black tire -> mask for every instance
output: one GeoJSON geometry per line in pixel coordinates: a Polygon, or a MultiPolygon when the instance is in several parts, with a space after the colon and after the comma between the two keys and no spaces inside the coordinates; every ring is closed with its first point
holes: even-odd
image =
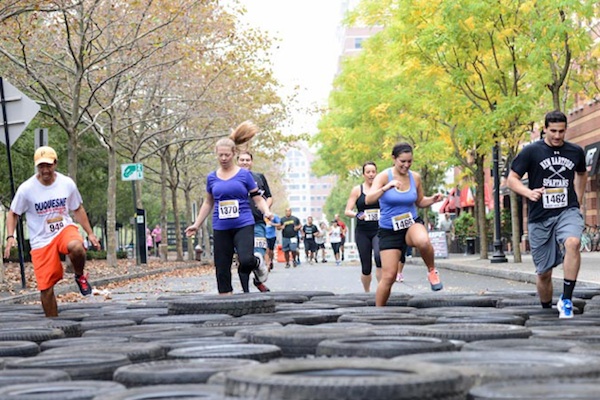
{"type": "Polygon", "coordinates": [[[181,315],[171,315],[156,317],[152,317],[144,319],[141,323],[144,324],[163,324],[167,323],[174,324],[196,324],[200,325],[208,321],[213,321],[218,320],[229,319],[234,318],[228,314],[183,314],[181,315]]]}
{"type": "Polygon", "coordinates": [[[172,339],[162,340],[151,342],[164,348],[167,353],[171,350],[184,347],[191,347],[211,345],[234,344],[244,344],[249,342],[242,338],[233,337],[227,336],[221,336],[219,337],[198,338],[192,339],[172,339]]]}
{"type": "Polygon", "coordinates": [[[40,347],[37,343],[29,341],[0,341],[0,357],[28,357],[37,355],[40,351],[40,347]]]}
{"type": "Polygon", "coordinates": [[[200,296],[189,298],[168,301],[168,309],[170,315],[190,314],[213,314],[222,313],[234,316],[240,316],[248,314],[267,313],[275,312],[275,302],[273,299],[263,295],[255,296],[200,296]]]}
{"type": "MultiPolygon", "coordinates": [[[[335,296],[335,293],[326,291],[311,291],[299,290],[297,291],[282,291],[274,292],[274,295],[278,296],[285,295],[300,296],[307,297],[309,300],[317,297],[328,296],[335,296]]],[[[271,296],[271,294],[266,294],[267,296],[271,296]]]]}
{"type": "Polygon", "coordinates": [[[408,314],[417,309],[413,307],[400,306],[396,306],[376,307],[369,306],[365,307],[344,307],[335,310],[338,311],[343,311],[344,315],[349,314],[361,314],[374,315],[397,314],[408,314]]]}
{"type": "Polygon", "coordinates": [[[220,330],[208,328],[196,325],[193,325],[187,328],[175,330],[168,330],[136,334],[130,337],[130,342],[149,342],[159,340],[166,340],[172,338],[188,338],[190,339],[204,337],[216,337],[225,336],[224,332],[220,330]]]}
{"type": "Polygon", "coordinates": [[[121,383],[128,387],[133,387],[153,385],[176,384],[191,384],[204,383],[214,374],[223,371],[254,368],[260,364],[256,361],[252,360],[230,359],[193,359],[185,360],[181,359],[179,360],[165,360],[154,362],[134,364],[118,368],[114,373],[113,380],[121,383]]]}
{"type": "Polygon", "coordinates": [[[0,332],[3,332],[7,330],[21,329],[25,330],[30,329],[45,329],[49,328],[54,329],[59,329],[63,331],[66,337],[79,337],[82,333],[80,322],[56,319],[43,318],[38,320],[28,321],[14,322],[10,324],[6,324],[4,323],[0,324],[0,332]]]}
{"type": "Polygon", "coordinates": [[[397,357],[392,360],[406,365],[414,362],[435,363],[447,369],[456,371],[469,378],[474,386],[497,381],[505,381],[517,379],[538,379],[551,378],[562,379],[584,377],[597,377],[600,372],[600,361],[597,357],[578,355],[567,353],[547,353],[535,351],[523,351],[517,349],[513,350],[449,352],[435,353],[427,353],[397,357]]]}
{"type": "Polygon", "coordinates": [[[435,337],[447,339],[461,340],[468,342],[478,340],[494,339],[525,338],[531,336],[532,331],[522,326],[497,324],[434,324],[410,329],[409,334],[416,336],[420,336],[435,337]]]}
{"type": "Polygon", "coordinates": [[[89,381],[67,382],[61,382],[63,381],[12,385],[0,388],[0,399],[14,400],[90,400],[99,395],[121,392],[125,390],[124,386],[115,382],[106,382],[90,380],[89,381]]]}
{"type": "Polygon", "coordinates": [[[19,360],[6,362],[5,369],[57,369],[66,371],[70,376],[72,380],[111,380],[114,372],[117,368],[130,364],[129,358],[122,354],[96,354],[92,357],[85,353],[78,355],[39,355],[35,357],[25,358],[19,360]]]}
{"type": "Polygon", "coordinates": [[[322,297],[316,298],[307,302],[306,304],[329,304],[336,305],[340,308],[347,307],[367,307],[366,301],[354,299],[346,299],[339,297],[322,297]]]}
{"type": "Polygon", "coordinates": [[[483,315],[516,315],[526,319],[528,315],[527,311],[517,312],[519,311],[512,312],[512,310],[494,308],[484,307],[430,307],[432,308],[414,309],[411,314],[423,317],[435,317],[433,318],[446,317],[476,316],[483,315]]]}
{"type": "Polygon", "coordinates": [[[362,357],[391,358],[402,355],[430,352],[455,351],[456,347],[448,341],[443,339],[418,337],[369,336],[371,337],[362,337],[344,338],[325,340],[320,342],[317,347],[316,356],[339,357],[362,357]]]}
{"type": "Polygon", "coordinates": [[[136,324],[141,324],[143,320],[148,318],[155,317],[164,316],[168,315],[168,308],[148,308],[126,309],[110,311],[105,313],[107,317],[115,319],[123,319],[132,320],[136,322],[136,324]]]}
{"type": "Polygon", "coordinates": [[[82,332],[86,332],[90,330],[97,329],[115,328],[129,326],[133,326],[138,324],[134,321],[129,319],[108,319],[104,318],[100,319],[95,319],[94,318],[85,320],[80,323],[82,332]]]}
{"type": "MultiPolygon", "coordinates": [[[[401,293],[397,294],[392,293],[388,299],[386,303],[386,307],[406,307],[408,304],[408,302],[412,296],[405,294],[401,293]]],[[[375,298],[365,300],[368,306],[375,306],[376,304],[375,298]]]]}
{"type": "Polygon", "coordinates": [[[446,399],[452,396],[460,395],[465,396],[467,385],[463,377],[458,373],[431,365],[418,363],[404,366],[385,359],[327,358],[318,359],[284,360],[226,374],[225,394],[236,397],[283,399],[289,400],[312,399],[326,400],[391,399],[446,399]]]}
{"type": "Polygon", "coordinates": [[[130,389],[120,392],[97,396],[92,400],[174,400],[178,399],[185,400],[194,400],[198,399],[207,400],[224,400],[223,396],[224,388],[215,385],[195,384],[182,384],[180,385],[155,385],[147,387],[142,387],[130,389]]]}
{"type": "Polygon", "coordinates": [[[467,295],[446,295],[444,296],[416,296],[410,299],[407,304],[410,307],[422,308],[439,307],[487,307],[492,308],[496,307],[496,301],[494,298],[474,295],[471,296],[467,295]]]}
{"type": "Polygon", "coordinates": [[[275,359],[282,357],[282,352],[280,348],[274,345],[262,344],[224,344],[220,345],[211,345],[191,347],[184,347],[172,350],[168,353],[168,357],[174,359],[205,358],[236,358],[256,360],[263,363],[275,359]]]}
{"type": "Polygon", "coordinates": [[[505,399],[517,400],[521,399],[534,400],[562,400],[566,399],[589,400],[594,400],[598,399],[598,383],[596,379],[579,379],[567,380],[561,379],[559,382],[555,379],[547,379],[545,380],[522,380],[506,382],[498,382],[481,385],[470,390],[468,397],[469,400],[500,400],[505,399]]]}
{"type": "Polygon", "coordinates": [[[292,311],[315,310],[335,310],[340,307],[334,304],[310,302],[304,303],[278,303],[275,308],[275,312],[286,311],[292,311]]]}
{"type": "Polygon", "coordinates": [[[245,321],[249,320],[256,321],[261,321],[264,323],[274,323],[272,322],[278,323],[282,325],[286,325],[295,323],[295,321],[292,317],[275,312],[276,313],[253,314],[249,314],[238,318],[238,321],[245,321]]]}
{"type": "Polygon", "coordinates": [[[60,347],[67,347],[76,346],[93,345],[99,343],[105,343],[108,341],[111,343],[125,343],[129,341],[127,337],[110,337],[110,338],[98,336],[96,337],[66,338],[49,340],[45,341],[40,344],[40,349],[43,351],[53,348],[60,347]]]}
{"type": "Polygon", "coordinates": [[[525,326],[530,327],[557,326],[566,326],[570,327],[585,326],[591,327],[593,326],[600,327],[600,318],[587,317],[588,314],[583,314],[583,315],[570,319],[559,319],[553,315],[533,316],[527,320],[525,326]]]}
{"type": "Polygon", "coordinates": [[[499,324],[518,325],[523,326],[526,322],[524,318],[519,316],[505,314],[479,315],[475,315],[467,316],[449,316],[441,317],[437,319],[437,323],[452,323],[475,324],[499,324]]]}
{"type": "Polygon", "coordinates": [[[104,328],[94,329],[84,332],[83,337],[94,337],[98,336],[105,337],[123,337],[129,339],[135,335],[156,332],[183,329],[191,327],[191,324],[148,324],[146,325],[136,325],[111,328],[104,328]]]}
{"type": "Polygon", "coordinates": [[[63,381],[70,381],[71,379],[68,373],[64,371],[58,370],[34,369],[28,369],[26,370],[0,370],[0,387],[18,384],[63,381]]]}
{"type": "Polygon", "coordinates": [[[47,340],[65,338],[65,334],[63,330],[52,328],[33,327],[27,328],[18,328],[16,327],[12,329],[4,329],[0,330],[0,341],[29,341],[37,343],[40,343],[47,340]]]}
{"type": "Polygon", "coordinates": [[[276,313],[293,319],[296,324],[303,325],[317,325],[325,323],[336,322],[341,315],[344,313],[340,311],[328,310],[314,310],[291,311],[280,311],[276,313]]]}
{"type": "Polygon", "coordinates": [[[308,327],[297,325],[289,325],[282,328],[270,330],[264,330],[253,333],[248,339],[251,343],[266,344],[271,344],[280,347],[284,357],[302,357],[310,355],[315,355],[318,344],[323,340],[347,337],[350,331],[352,335],[361,336],[370,336],[374,334],[371,328],[358,328],[350,330],[347,328],[341,328],[308,327]]]}
{"type": "Polygon", "coordinates": [[[435,318],[420,317],[409,313],[399,314],[394,313],[368,314],[354,314],[346,314],[339,317],[338,322],[359,322],[368,323],[374,325],[427,325],[437,323],[435,318]]]}
{"type": "Polygon", "coordinates": [[[553,352],[567,352],[571,349],[582,345],[581,342],[574,340],[557,340],[531,337],[526,339],[500,339],[476,341],[464,344],[461,349],[461,351],[498,351],[506,349],[509,350],[532,351],[553,352]]]}
{"type": "Polygon", "coordinates": [[[210,321],[202,325],[210,329],[215,329],[223,332],[227,336],[234,336],[238,330],[243,330],[248,328],[257,327],[270,327],[274,329],[278,328],[283,326],[279,323],[275,322],[268,323],[263,321],[259,319],[251,319],[241,320],[241,318],[235,318],[232,320],[210,321]]]}
{"type": "Polygon", "coordinates": [[[97,354],[122,354],[127,356],[131,363],[136,363],[160,360],[166,358],[166,350],[157,344],[140,342],[136,343],[119,343],[105,342],[78,346],[74,346],[67,348],[59,347],[47,350],[42,353],[45,355],[51,355],[80,354],[88,354],[91,358],[97,354]]]}

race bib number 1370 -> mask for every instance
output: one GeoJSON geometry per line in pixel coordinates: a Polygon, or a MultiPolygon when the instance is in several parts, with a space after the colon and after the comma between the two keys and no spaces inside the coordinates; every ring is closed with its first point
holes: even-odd
{"type": "Polygon", "coordinates": [[[218,207],[218,213],[219,219],[224,219],[239,218],[239,204],[238,200],[226,200],[224,201],[220,201],[218,207]]]}

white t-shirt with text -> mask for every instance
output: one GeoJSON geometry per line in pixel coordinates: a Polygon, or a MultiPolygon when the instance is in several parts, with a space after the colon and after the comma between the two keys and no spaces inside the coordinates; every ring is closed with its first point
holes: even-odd
{"type": "Polygon", "coordinates": [[[75,225],[69,212],[78,209],[82,203],[82,198],[73,180],[63,174],[56,172],[56,179],[51,186],[46,186],[39,182],[35,175],[20,185],[11,204],[10,210],[21,216],[26,216],[31,248],[35,249],[43,247],[50,243],[65,226],[75,225]]]}

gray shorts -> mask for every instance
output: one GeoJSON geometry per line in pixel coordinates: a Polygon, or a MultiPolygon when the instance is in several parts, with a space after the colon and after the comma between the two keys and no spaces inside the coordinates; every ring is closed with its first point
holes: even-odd
{"type": "Polygon", "coordinates": [[[293,252],[297,251],[298,245],[298,239],[296,238],[289,238],[283,237],[282,240],[282,251],[287,252],[287,251],[291,251],[293,252]]]}
{"type": "Polygon", "coordinates": [[[532,258],[535,265],[537,275],[542,274],[561,264],[564,257],[564,243],[568,237],[573,237],[580,238],[584,229],[584,222],[582,214],[578,208],[568,208],[558,215],[542,221],[528,223],[529,231],[529,238],[531,249],[532,258]]]}

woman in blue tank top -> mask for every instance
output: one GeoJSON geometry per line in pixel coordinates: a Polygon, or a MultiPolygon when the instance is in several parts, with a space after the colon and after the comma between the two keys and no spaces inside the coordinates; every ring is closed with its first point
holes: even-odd
{"type": "Polygon", "coordinates": [[[220,139],[215,146],[216,153],[219,163],[219,168],[208,175],[207,180],[205,200],[200,208],[196,221],[184,230],[187,236],[193,236],[212,211],[213,216],[214,258],[218,290],[219,294],[232,294],[233,290],[232,283],[231,268],[234,250],[238,252],[239,270],[244,273],[255,272],[256,277],[261,283],[266,281],[268,276],[268,270],[261,255],[255,256],[254,251],[254,219],[250,205],[251,200],[268,220],[272,215],[266,202],[259,191],[255,180],[250,171],[239,167],[233,160],[238,146],[248,141],[258,132],[258,128],[253,124],[247,121],[239,125],[232,133],[229,138],[220,139]]]}
{"type": "Polygon", "coordinates": [[[382,276],[377,288],[376,297],[376,306],[384,306],[387,302],[392,286],[395,281],[401,256],[406,250],[407,246],[417,247],[428,269],[428,279],[433,291],[441,290],[443,287],[434,264],[434,251],[429,238],[428,233],[417,213],[417,207],[426,208],[443,199],[442,195],[438,193],[432,196],[424,196],[420,175],[409,170],[413,160],[412,147],[407,143],[397,143],[392,150],[393,166],[377,175],[365,199],[367,204],[375,204],[378,200],[380,208],[379,231],[379,243],[382,266],[382,276]]]}

